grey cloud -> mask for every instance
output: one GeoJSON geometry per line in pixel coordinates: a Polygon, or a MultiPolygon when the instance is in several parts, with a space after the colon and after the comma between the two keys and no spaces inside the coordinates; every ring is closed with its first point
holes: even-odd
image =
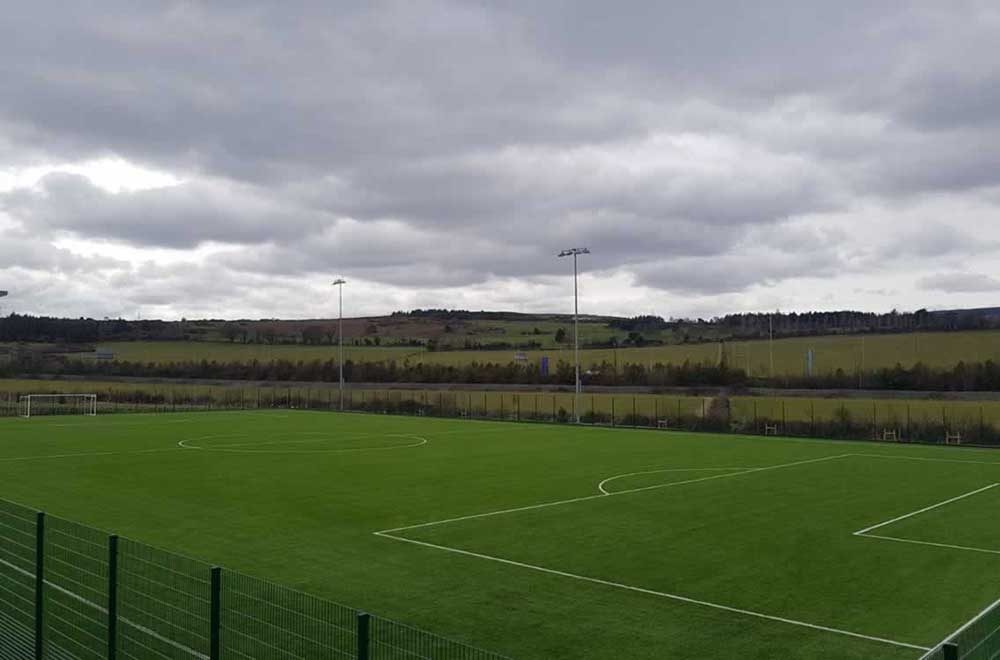
{"type": "MultiPolygon", "coordinates": [[[[485,3],[417,2],[173,3],[22,3],[0,16],[0,168],[115,155],[175,173],[186,182],[169,188],[111,195],[79,177],[53,174],[34,189],[0,193],[0,207],[31,236],[66,236],[177,248],[222,243],[210,266],[133,273],[112,282],[153,304],[194,277],[293,278],[335,271],[415,289],[557,275],[565,271],[551,253],[570,244],[592,245],[591,269],[630,272],[641,285],[694,294],[739,291],[842,268],[875,273],[893,254],[932,258],[983,253],[963,217],[945,218],[884,248],[861,234],[809,229],[803,218],[844,215],[872,200],[885,206],[919,205],[935,194],[978,195],[1000,186],[1000,130],[995,63],[1000,57],[1000,32],[992,3],[969,1],[952,8],[933,3],[812,2],[692,3],[575,1],[485,3]],[[164,289],[145,281],[153,276],[172,283],[164,289]]],[[[901,212],[880,222],[903,224],[901,212]]]]}
{"type": "Polygon", "coordinates": [[[877,254],[879,259],[885,259],[905,257],[916,257],[924,259],[937,259],[953,256],[967,256],[986,253],[997,250],[998,243],[982,236],[976,236],[971,233],[942,221],[933,221],[901,227],[897,239],[881,247],[877,254]]]}
{"type": "Polygon", "coordinates": [[[764,250],[753,254],[725,255],[708,259],[689,258],[676,260],[664,260],[638,265],[633,269],[640,284],[680,294],[720,294],[746,291],[755,286],[772,286],[786,279],[802,277],[829,277],[839,273],[842,264],[835,254],[822,250],[791,253],[764,250]]]}
{"type": "Polygon", "coordinates": [[[136,192],[109,193],[93,185],[86,177],[70,174],[50,174],[42,179],[37,190],[21,189],[0,196],[0,209],[37,229],[64,230],[84,236],[122,240],[139,245],[189,247],[203,242],[250,243],[299,235],[321,225],[325,221],[315,213],[280,205],[247,186],[230,182],[200,181],[136,192]]]}
{"type": "Polygon", "coordinates": [[[1000,280],[989,275],[967,272],[950,272],[948,273],[941,273],[921,278],[917,283],[920,289],[941,291],[949,293],[969,293],[992,292],[1000,291],[1000,280]]]}
{"type": "Polygon", "coordinates": [[[24,271],[42,271],[51,275],[74,275],[83,272],[92,272],[127,267],[127,262],[103,257],[90,257],[79,255],[68,249],[56,247],[46,240],[5,232],[0,239],[0,271],[6,269],[24,271]]]}

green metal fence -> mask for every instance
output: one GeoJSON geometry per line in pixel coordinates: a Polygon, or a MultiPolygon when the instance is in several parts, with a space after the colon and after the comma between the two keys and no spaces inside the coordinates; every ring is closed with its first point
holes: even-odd
{"type": "Polygon", "coordinates": [[[175,554],[0,500],[0,660],[147,659],[184,660],[346,660],[504,660],[504,657],[272,583],[175,554]]]}
{"type": "Polygon", "coordinates": [[[924,655],[920,660],[994,660],[1000,656],[1000,600],[998,600],[973,619],[949,636],[949,638],[924,655]]]}
{"type": "MultiPolygon", "coordinates": [[[[575,421],[578,403],[583,424],[749,434],[777,434],[785,436],[911,442],[934,444],[953,443],[1000,446],[1000,401],[967,401],[840,399],[797,397],[710,396],[643,394],[584,393],[578,401],[571,393],[374,389],[346,389],[342,410],[390,414],[564,423],[575,421]]],[[[338,392],[332,387],[275,386],[271,387],[123,385],[105,389],[90,389],[98,394],[98,413],[154,412],[277,409],[341,410],[338,392]]],[[[18,392],[0,392],[0,417],[18,415],[18,392]]],[[[55,401],[33,410],[33,414],[69,414],[72,410],[55,401]]],[[[89,388],[87,383],[55,381],[36,389],[50,393],[64,387],[89,388]]]]}

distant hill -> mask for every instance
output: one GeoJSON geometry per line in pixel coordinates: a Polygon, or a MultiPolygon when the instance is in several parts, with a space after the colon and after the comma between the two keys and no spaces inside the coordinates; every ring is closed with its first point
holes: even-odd
{"type": "MultiPolygon", "coordinates": [[[[683,344],[767,338],[772,332],[776,338],[833,335],[1000,329],[1000,306],[971,309],[876,313],[854,311],[762,313],[742,313],[707,319],[679,319],[647,314],[630,318],[590,314],[580,316],[580,344],[591,348],[683,344]]],[[[531,314],[505,311],[430,309],[419,309],[380,316],[343,319],[344,342],[357,346],[408,347],[423,350],[526,350],[565,347],[572,343],[573,319],[569,314],[531,314]]],[[[0,342],[31,342],[70,345],[91,345],[114,341],[199,341],[273,345],[302,344],[318,346],[336,344],[339,326],[336,319],[245,319],[239,320],[207,319],[174,321],[37,317],[13,314],[0,320],[0,342]]]]}
{"type": "Polygon", "coordinates": [[[1000,307],[984,307],[982,308],[944,310],[939,310],[931,311],[930,314],[937,316],[957,315],[962,317],[987,319],[996,321],[1000,321],[1000,307]]]}

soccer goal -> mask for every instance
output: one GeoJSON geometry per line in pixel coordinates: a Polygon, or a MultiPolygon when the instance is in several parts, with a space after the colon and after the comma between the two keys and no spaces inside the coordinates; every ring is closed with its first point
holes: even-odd
{"type": "Polygon", "coordinates": [[[68,415],[79,414],[93,416],[97,415],[97,394],[32,394],[19,396],[19,416],[26,418],[45,415],[68,415]]]}

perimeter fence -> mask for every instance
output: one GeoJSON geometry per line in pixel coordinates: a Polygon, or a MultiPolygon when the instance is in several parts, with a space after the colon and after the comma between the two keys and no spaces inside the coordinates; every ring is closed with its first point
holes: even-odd
{"type": "Polygon", "coordinates": [[[947,639],[923,656],[920,660],[994,660],[1000,656],[1000,601],[997,601],[951,635],[947,639]]]}
{"type": "MultiPolygon", "coordinates": [[[[1000,445],[1000,401],[988,401],[836,399],[832,398],[674,395],[586,393],[579,398],[580,420],[583,424],[733,433],[908,442],[1000,445]]],[[[385,390],[346,389],[342,401],[335,387],[158,386],[96,387],[92,384],[56,381],[23,392],[0,392],[0,416],[17,416],[19,395],[60,392],[61,388],[98,394],[100,413],[276,409],[337,410],[372,413],[558,423],[568,423],[576,420],[576,399],[572,393],[389,389],[385,390]]],[[[50,412],[60,413],[58,404],[50,412]]]]}
{"type": "Polygon", "coordinates": [[[459,643],[427,632],[269,582],[155,548],[0,499],[0,659],[7,660],[104,660],[126,659],[211,660],[334,660],[506,660],[503,656],[459,643]]]}

